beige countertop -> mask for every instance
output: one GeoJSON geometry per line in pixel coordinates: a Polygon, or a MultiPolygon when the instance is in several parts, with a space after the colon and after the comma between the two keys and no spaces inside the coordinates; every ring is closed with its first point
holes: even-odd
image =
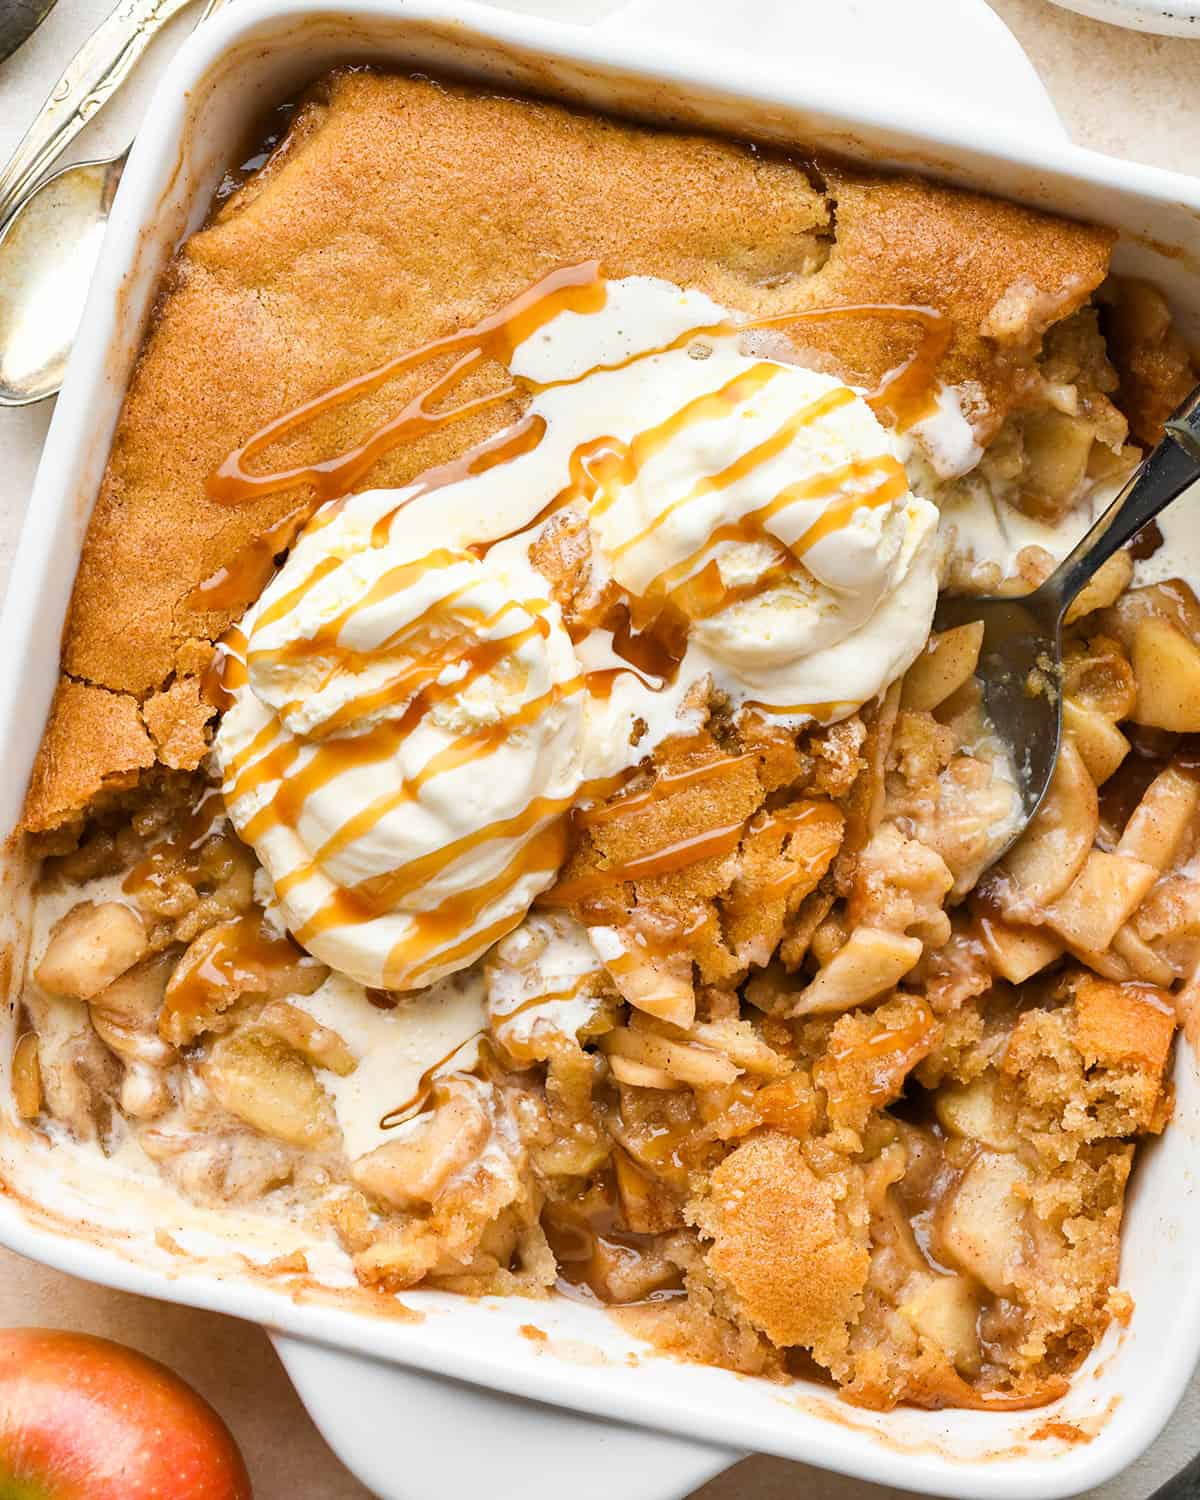
{"type": "MultiPolygon", "coordinates": [[[[0,1252],[0,1325],[41,1324],[88,1330],[127,1342],[170,1364],[206,1395],[228,1420],[247,1457],[259,1500],[369,1500],[368,1494],[327,1450],[290,1386],[261,1329],[231,1319],[98,1288],[0,1252]]],[[[1038,0],[989,0],[1018,37],[1049,87],[1061,116],[1075,138],[1110,154],[1200,173],[1200,42],[1140,36],[1092,22],[1038,0]]],[[[110,0],[62,0],[32,40],[0,68],[0,160],[4,159],[70,54],[109,8],[110,0]]],[[[898,1500],[901,1492],[850,1481],[775,1459],[752,1457],[705,1486],[694,1500],[781,1500],[801,1493],[809,1500],[898,1500]]],[[[48,404],[21,412],[0,411],[0,450],[5,458],[0,499],[0,586],[7,575],[50,412],[48,404]]],[[[1142,1500],[1200,1447],[1200,1377],[1162,1436],[1141,1463],[1094,1494],[1106,1500],[1142,1500]]],[[[80,137],[78,156],[100,154],[123,143],[137,114],[155,64],[179,36],[179,23],[152,51],[128,95],[80,137]]],[[[513,0],[522,9],[581,9],[575,0],[513,0]]],[[[397,1439],[397,1462],[403,1463],[403,1430],[397,1439]]]]}

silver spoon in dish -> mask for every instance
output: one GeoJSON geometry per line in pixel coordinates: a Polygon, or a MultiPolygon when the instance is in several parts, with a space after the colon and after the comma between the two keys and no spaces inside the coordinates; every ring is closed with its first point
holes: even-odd
{"type": "Polygon", "coordinates": [[[1145,459],[1117,497],[1049,577],[1033,592],[1019,597],[942,597],[935,612],[935,632],[973,622],[983,622],[984,632],[976,674],[995,733],[1009,751],[1016,775],[1022,812],[1010,839],[992,855],[992,863],[1006,853],[1036,813],[1049,787],[1057,759],[1062,732],[1062,695],[1057,686],[1061,671],[1063,619],[1069,607],[1101,566],[1200,477],[1200,391],[1198,387],[1165,423],[1166,435],[1145,459]]]}
{"type": "MultiPolygon", "coordinates": [[[[147,43],[189,0],[139,0],[131,5],[123,1],[75,56],[0,176],[0,406],[25,406],[53,396],[60,388],[98,258],[111,207],[130,148],[110,158],[72,164],[38,182],[41,173],[126,79],[147,43]]],[[[208,0],[199,21],[203,23],[225,0],[208,0]]]]}

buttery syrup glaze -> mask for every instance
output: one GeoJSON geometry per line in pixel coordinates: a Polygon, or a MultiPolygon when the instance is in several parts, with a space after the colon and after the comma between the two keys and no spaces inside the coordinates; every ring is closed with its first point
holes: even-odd
{"type": "MultiPolygon", "coordinates": [[[[297,967],[317,973],[322,968],[290,939],[265,928],[259,911],[217,923],[209,929],[202,956],[197,962],[176,967],[167,990],[167,1010],[174,1016],[188,1018],[213,1013],[229,993],[257,992],[275,976],[297,973],[297,967]]],[[[217,787],[209,785],[171,835],[152,844],[122,880],[123,893],[133,898],[171,901],[173,885],[188,883],[202,900],[214,875],[206,864],[206,853],[218,842],[227,818],[223,796],[217,787]]]]}
{"type": "MultiPolygon", "coordinates": [[[[627,1306],[673,1299],[685,1295],[682,1274],[661,1256],[662,1235],[630,1230],[626,1225],[616,1173],[608,1170],[576,1200],[556,1200],[546,1203],[540,1221],[559,1267],[557,1290],[569,1298],[611,1306],[627,1306]],[[619,1283],[629,1277],[637,1290],[631,1295],[619,1283]]],[[[642,1177],[640,1170],[619,1145],[613,1147],[621,1175],[642,1177]]]]}
{"type": "MultiPolygon", "coordinates": [[[[411,922],[376,973],[354,976],[383,990],[417,987],[469,962],[515,926],[525,912],[504,907],[506,890],[550,886],[569,853],[572,810],[611,795],[646,756],[629,747],[625,764],[570,784],[377,874],[337,883],[296,922],[286,904],[335,862],[376,839],[383,820],[438,793],[439,778],[472,768],[486,778],[492,756],[555,709],[605,701],[627,676],[654,694],[674,687],[693,626],[772,589],[819,545],[873,510],[894,505],[908,494],[904,469],[890,451],[822,466],[731,519],[720,518],[700,543],[659,567],[654,549],[686,510],[717,504],[725,492],[785,454],[799,434],[859,400],[850,389],[820,376],[829,388],[795,406],[765,436],[613,542],[607,559],[615,576],[635,575],[637,588],[615,587],[599,623],[570,637],[604,636],[608,661],[552,682],[491,723],[464,727],[409,774],[388,776],[387,786],[271,874],[297,940],[340,968],[321,940],[404,910],[411,922]],[[485,879],[419,910],[422,889],[501,843],[507,852],[485,879]],[[759,549],[769,560],[745,580],[724,580],[717,556],[730,544],[759,549]]],[[[314,801],[349,772],[390,768],[411,738],[487,680],[529,677],[523,650],[544,646],[563,625],[547,589],[482,604],[474,575],[515,539],[512,530],[440,547],[381,568],[363,592],[275,646],[261,641],[335,576],[344,559],[339,551],[304,553],[312,563],[291,587],[267,595],[251,621],[228,631],[206,685],[211,700],[227,710],[257,680],[291,672],[305,685],[224,759],[224,795],[242,838],[259,848],[282,831],[296,835],[314,801]],[[345,643],[353,621],[406,591],[430,602],[366,650],[345,643]],[[294,734],[279,728],[325,692],[341,695],[331,711],[294,734]],[[366,670],[377,657],[389,663],[383,676],[366,670]]],[[[356,483],[391,449],[517,397],[527,401],[677,350],[703,358],[707,341],[825,321],[876,318],[914,324],[920,335],[917,351],[865,398],[871,408],[905,427],[929,413],[936,369],[953,333],[947,319],[928,308],[866,304],[812,309],[756,320],[693,320],[669,340],[557,379],[514,374],[494,392],[454,402],[459,386],[490,362],[508,368],[517,353],[559,317],[588,318],[604,309],[610,290],[596,261],[554,269],[481,321],[404,353],[276,418],[229,454],[209,481],[213,500],[231,506],[305,486],[311,493],[257,545],[199,588],[207,607],[257,586],[264,566],[304,528],[307,543],[336,522],[356,483]],[[324,414],[436,360],[440,372],[361,442],[324,460],[261,473],[250,467],[273,444],[324,414]]],[[[567,484],[516,529],[516,539],[569,508],[600,529],[645,469],[690,429],[740,414],[744,402],[781,380],[789,366],[746,357],[732,376],[625,439],[602,433],[579,444],[569,454],[567,484]]],[[[547,421],[533,410],[503,432],[390,496],[369,530],[372,551],[394,542],[396,514],[430,492],[477,477],[537,452],[547,438],[547,421]]],[[[550,900],[577,900],[599,886],[669,872],[735,848],[748,827],[740,822],[638,857],[625,867],[560,886],[550,900]]],[[[768,715],[821,719],[852,710],[854,704],[775,705],[755,699],[749,706],[768,715]]],[[[668,795],[675,781],[661,775],[643,797],[668,795]]]]}

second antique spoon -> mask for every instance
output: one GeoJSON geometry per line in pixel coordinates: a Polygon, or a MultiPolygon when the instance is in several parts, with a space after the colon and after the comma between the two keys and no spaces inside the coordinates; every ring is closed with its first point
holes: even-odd
{"type": "MultiPolygon", "coordinates": [[[[110,158],[71,164],[31,187],[41,166],[59,152],[122,82],[148,40],[187,0],[158,0],[112,57],[122,34],[117,30],[101,45],[102,33],[131,21],[116,12],[76,57],[0,179],[0,406],[25,406],[57,393],[83,312],[117,186],[130,148],[110,158]],[[68,79],[88,91],[67,111],[62,85],[68,79]],[[95,49],[96,64],[87,61],[95,49]]],[[[207,0],[200,23],[220,7],[224,0],[207,0]]]]}

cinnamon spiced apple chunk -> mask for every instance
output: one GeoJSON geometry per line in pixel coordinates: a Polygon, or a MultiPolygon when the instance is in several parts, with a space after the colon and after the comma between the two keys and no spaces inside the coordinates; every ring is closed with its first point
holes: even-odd
{"type": "Polygon", "coordinates": [[[782,1382],[816,1363],[855,1403],[1018,1408],[1052,1401],[1130,1300],[1120,1290],[1120,1222],[1137,1141],[1168,1126],[1176,998],[1200,959],[1198,724],[1200,604],[1166,558],[1115,557],[1081,595],[1066,624],[1063,751],[1044,807],[1004,858],[1020,802],[976,683],[981,630],[930,631],[938,589],[1032,588],[1137,460],[1188,366],[1157,292],[1108,278],[1108,233],[932,184],[484,95],[467,87],[356,70],[331,74],[301,104],[282,146],[179,251],[124,407],[75,586],[60,687],[27,798],[25,828],[44,865],[12,1081],[21,1128],[160,1178],[189,1200],[303,1233],[379,1302],[416,1289],[570,1297],[604,1306],[655,1349],[782,1382]]]}

